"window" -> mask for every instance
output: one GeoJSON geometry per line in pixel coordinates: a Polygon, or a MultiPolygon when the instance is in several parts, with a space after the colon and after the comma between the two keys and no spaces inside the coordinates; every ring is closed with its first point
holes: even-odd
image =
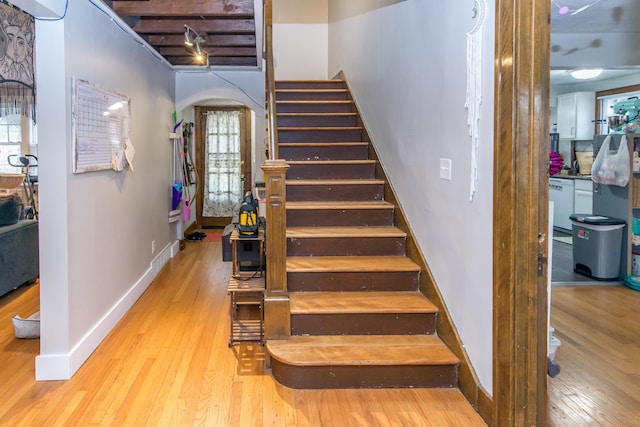
{"type": "MultiPolygon", "coordinates": [[[[21,116],[17,114],[0,117],[0,173],[20,173],[22,170],[8,164],[7,158],[12,155],[19,156],[21,155],[21,142],[22,138],[21,125],[21,116]]],[[[12,158],[12,163],[16,164],[20,161],[16,158],[12,158]]]]}

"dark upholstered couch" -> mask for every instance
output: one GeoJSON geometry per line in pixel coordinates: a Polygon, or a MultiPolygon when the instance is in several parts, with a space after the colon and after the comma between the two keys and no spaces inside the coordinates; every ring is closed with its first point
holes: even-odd
{"type": "Polygon", "coordinates": [[[38,277],[39,273],[39,249],[38,222],[34,220],[21,220],[14,224],[2,226],[0,226],[0,296],[1,296],[23,284],[35,281],[38,277]]]}

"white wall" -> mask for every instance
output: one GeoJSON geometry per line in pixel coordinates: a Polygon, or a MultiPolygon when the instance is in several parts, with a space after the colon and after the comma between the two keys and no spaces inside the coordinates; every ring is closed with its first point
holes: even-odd
{"type": "Polygon", "coordinates": [[[176,111],[187,117],[193,117],[193,106],[213,104],[215,100],[232,100],[245,105],[254,112],[253,159],[252,169],[253,173],[253,182],[262,181],[262,173],[261,166],[264,162],[267,136],[266,132],[265,105],[265,77],[261,71],[247,71],[180,72],[176,73],[176,111]]]}
{"type": "Polygon", "coordinates": [[[171,147],[168,136],[171,129],[175,87],[173,71],[136,40],[129,32],[119,29],[107,14],[86,0],[70,0],[64,21],[36,21],[37,104],[39,155],[41,295],[41,352],[36,361],[36,377],[41,380],[70,378],[148,285],[175,248],[175,238],[167,219],[170,207],[171,147]],[[104,171],[74,175],[71,171],[72,148],[71,82],[73,76],[131,97],[131,140],[136,150],[135,171],[104,171]],[[151,250],[151,241],[155,241],[155,254],[151,250]]]}
{"type": "Polygon", "coordinates": [[[343,70],[352,88],[377,151],[411,225],[482,385],[490,394],[492,389],[492,298],[493,114],[494,2],[490,0],[484,34],[483,97],[481,112],[478,190],[470,202],[471,139],[468,132],[466,102],[466,33],[473,28],[472,11],[475,0],[464,0],[452,7],[449,3],[418,0],[389,0],[378,2],[329,0],[329,76],[343,70]],[[439,179],[439,162],[441,158],[452,159],[452,181],[439,179]]]}
{"type": "Polygon", "coordinates": [[[275,76],[276,80],[299,79],[327,79],[328,32],[328,5],[327,0],[273,0],[273,44],[275,76]]]}

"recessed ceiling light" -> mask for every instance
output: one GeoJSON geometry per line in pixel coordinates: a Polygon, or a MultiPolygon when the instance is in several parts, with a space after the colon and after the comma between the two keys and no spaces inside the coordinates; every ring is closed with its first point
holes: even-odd
{"type": "Polygon", "coordinates": [[[571,76],[576,79],[589,79],[594,78],[598,76],[602,73],[603,69],[584,69],[580,70],[575,70],[570,72],[571,76]]]}

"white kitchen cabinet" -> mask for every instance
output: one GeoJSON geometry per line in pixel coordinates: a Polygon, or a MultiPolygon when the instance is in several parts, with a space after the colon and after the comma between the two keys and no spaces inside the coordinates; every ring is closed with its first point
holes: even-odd
{"type": "Polygon", "coordinates": [[[563,139],[586,140],[590,140],[594,138],[595,102],[595,92],[575,92],[566,94],[558,95],[557,112],[557,122],[559,138],[563,139]]]}
{"type": "Polygon", "coordinates": [[[589,180],[576,180],[575,183],[574,209],[574,213],[587,214],[593,214],[593,181],[589,180]]]}

